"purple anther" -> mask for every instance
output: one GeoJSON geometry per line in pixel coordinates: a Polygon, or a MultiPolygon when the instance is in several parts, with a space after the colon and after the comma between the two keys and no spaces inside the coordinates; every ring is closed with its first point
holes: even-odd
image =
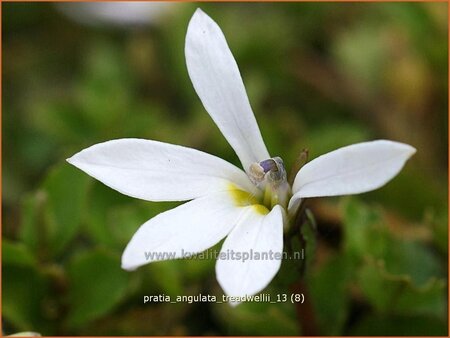
{"type": "Polygon", "coordinates": [[[264,172],[265,173],[266,173],[272,170],[276,170],[278,169],[276,163],[273,159],[269,159],[259,162],[260,166],[263,168],[264,172]]]}

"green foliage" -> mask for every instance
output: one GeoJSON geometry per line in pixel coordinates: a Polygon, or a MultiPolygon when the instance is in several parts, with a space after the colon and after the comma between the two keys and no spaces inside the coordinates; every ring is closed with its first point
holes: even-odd
{"type": "Polygon", "coordinates": [[[68,273],[70,313],[68,317],[68,325],[73,328],[84,325],[88,322],[98,318],[109,312],[125,297],[128,284],[129,276],[127,272],[123,271],[120,267],[120,260],[118,256],[99,250],[79,254],[70,261],[67,268],[68,273]]]}
{"type": "Polygon", "coordinates": [[[19,330],[33,330],[37,331],[47,329],[46,320],[43,313],[46,298],[48,297],[49,285],[47,278],[35,268],[31,267],[24,267],[19,264],[8,264],[4,263],[2,274],[8,277],[3,280],[2,287],[2,311],[4,318],[10,322],[19,330]]]}
{"type": "Polygon", "coordinates": [[[446,305],[444,295],[446,286],[444,281],[430,278],[427,283],[421,287],[414,286],[409,275],[397,275],[388,273],[382,263],[368,262],[367,265],[361,268],[358,273],[358,283],[364,294],[377,311],[382,314],[406,314],[435,316],[442,319],[445,312],[446,305]]]}
{"type": "Polygon", "coordinates": [[[366,332],[370,332],[374,335],[382,336],[389,332],[396,336],[446,336],[445,332],[447,331],[447,325],[443,322],[433,318],[409,316],[376,316],[378,317],[370,316],[360,321],[350,333],[350,334],[355,336],[362,335],[366,332]]]}
{"type": "MultiPolygon", "coordinates": [[[[416,316],[420,319],[431,318],[443,320],[439,327],[443,327],[446,319],[446,281],[438,257],[433,254],[422,244],[416,241],[397,238],[387,229],[385,221],[378,212],[369,209],[365,206],[352,200],[347,200],[345,206],[346,244],[345,248],[346,254],[354,260],[355,268],[355,280],[356,284],[364,296],[377,313],[384,316],[416,316]]],[[[415,326],[417,322],[413,321],[409,326],[415,326]]],[[[388,334],[388,328],[380,334],[388,334]]],[[[418,320],[419,326],[419,332],[421,320],[418,320]]],[[[409,332],[415,332],[411,328],[409,332]]],[[[445,334],[444,330],[439,334],[445,334]]]]}
{"type": "Polygon", "coordinates": [[[348,292],[348,285],[351,275],[351,266],[345,256],[341,255],[333,258],[317,271],[311,272],[308,278],[311,292],[311,296],[317,309],[318,318],[318,322],[321,329],[321,334],[326,335],[337,335],[341,334],[346,320],[348,319],[350,302],[348,292]]]}
{"type": "Polygon", "coordinates": [[[306,209],[305,212],[305,221],[301,227],[300,230],[301,235],[304,242],[305,256],[304,269],[306,271],[310,270],[313,265],[316,254],[317,248],[317,225],[313,215],[310,210],[306,209]]]}
{"type": "Polygon", "coordinates": [[[245,303],[234,308],[226,304],[222,304],[215,306],[215,310],[220,321],[223,322],[226,328],[226,334],[234,336],[238,334],[247,335],[298,335],[298,328],[294,319],[295,317],[292,307],[287,303],[272,304],[268,303],[245,303]]]}
{"type": "Polygon", "coordinates": [[[284,260],[279,273],[274,282],[280,285],[280,287],[285,287],[294,283],[304,277],[305,273],[311,269],[315,261],[317,246],[317,226],[313,215],[310,210],[306,209],[299,217],[297,222],[295,222],[295,226],[291,227],[284,237],[284,250],[288,255],[288,259],[284,260]]]}
{"type": "Polygon", "coordinates": [[[82,217],[84,213],[86,190],[89,178],[82,174],[74,168],[63,162],[61,167],[57,168],[49,174],[43,184],[43,189],[47,196],[46,211],[47,228],[45,230],[48,234],[48,244],[52,254],[59,254],[76,234],[80,226],[82,217]]]}
{"type": "Polygon", "coordinates": [[[293,284],[303,277],[313,311],[305,314],[304,321],[315,321],[321,335],[447,335],[448,175],[447,3],[303,3],[175,4],[169,18],[152,27],[84,27],[62,16],[51,3],[3,3],[2,134],[3,138],[2,301],[4,334],[33,331],[47,335],[296,335],[303,332],[293,303],[245,303],[233,308],[226,304],[143,304],[143,295],[181,295],[212,294],[222,297],[214,272],[215,261],[188,259],[154,263],[132,272],[122,271],[119,257],[133,234],[146,220],[180,203],[151,203],[123,196],[66,163],[65,159],[91,144],[116,138],[139,137],[189,146],[217,155],[239,166],[238,159],[205,111],[190,82],[185,66],[184,41],[189,19],[196,7],[201,7],[219,23],[236,58],[258,122],[271,155],[281,156],[289,168],[304,147],[309,149],[310,159],[345,145],[381,137],[411,143],[419,151],[394,180],[377,191],[349,198],[310,200],[314,218],[309,218],[289,242],[291,251],[305,250],[305,261],[284,260],[280,271],[264,292],[273,295],[291,293],[293,284]]]}
{"type": "Polygon", "coordinates": [[[35,258],[24,243],[16,243],[6,239],[2,243],[2,251],[3,263],[8,265],[23,266],[32,266],[36,264],[35,258]]]}
{"type": "Polygon", "coordinates": [[[21,237],[24,242],[28,244],[30,248],[41,251],[41,254],[52,256],[59,255],[65,248],[77,233],[81,224],[82,217],[84,213],[86,191],[88,186],[89,178],[82,174],[74,168],[63,162],[61,165],[53,169],[43,183],[41,189],[34,195],[27,196],[23,203],[25,217],[22,223],[21,232],[21,237]]]}

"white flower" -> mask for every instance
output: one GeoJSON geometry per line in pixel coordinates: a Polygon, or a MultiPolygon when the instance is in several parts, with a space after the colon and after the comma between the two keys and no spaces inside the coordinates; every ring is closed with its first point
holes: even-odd
{"type": "MultiPolygon", "coordinates": [[[[175,253],[178,259],[184,252],[199,253],[214,245],[226,237],[222,247],[223,254],[236,253],[281,253],[283,249],[283,224],[288,222],[302,198],[353,194],[365,192],[381,187],[396,175],[416,150],[411,146],[393,141],[380,140],[347,146],[319,157],[304,165],[297,174],[292,189],[286,181],[286,173],[281,158],[270,158],[248,100],[237,65],[218,25],[199,8],[190,21],[186,38],[185,52],[188,71],[196,91],[206,109],[237,154],[245,171],[219,158],[194,149],[155,141],[138,139],[120,139],[94,145],[73,156],[68,161],[88,174],[121,193],[148,201],[190,201],[174,209],[161,213],[141,226],[130,241],[122,256],[122,268],[131,270],[155,260],[164,260],[161,256],[148,257],[148,252],[175,253]]],[[[281,260],[273,259],[255,260],[218,259],[216,266],[217,280],[227,295],[240,297],[254,294],[265,288],[279,270],[281,260]]]]}

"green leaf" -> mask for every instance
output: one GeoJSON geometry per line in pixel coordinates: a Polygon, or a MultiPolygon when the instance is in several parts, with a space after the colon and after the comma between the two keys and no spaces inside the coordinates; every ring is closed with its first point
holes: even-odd
{"type": "Polygon", "coordinates": [[[90,121],[83,115],[81,110],[73,98],[50,101],[46,98],[38,98],[38,100],[32,103],[30,108],[34,112],[30,118],[35,129],[40,131],[40,138],[43,136],[49,138],[48,147],[51,145],[50,141],[57,142],[57,144],[68,144],[78,146],[90,140],[94,131],[90,121]]]}
{"type": "Polygon", "coordinates": [[[222,242],[220,244],[213,247],[204,251],[205,259],[183,259],[184,271],[187,279],[192,282],[209,278],[214,275],[216,260],[212,254],[208,254],[214,252],[213,250],[220,251],[221,246],[222,242]]]}
{"type": "Polygon", "coordinates": [[[447,314],[446,293],[446,282],[442,279],[435,279],[431,278],[425,285],[419,288],[409,285],[407,289],[402,294],[398,299],[395,309],[398,312],[415,315],[424,315],[435,316],[441,319],[445,319],[447,314]]]}
{"type": "Polygon", "coordinates": [[[446,256],[448,255],[448,218],[447,211],[444,211],[434,216],[430,221],[433,231],[434,242],[440,251],[446,256]]]}
{"type": "MultiPolygon", "coordinates": [[[[112,228],[115,226],[123,226],[123,224],[117,224],[117,221],[112,217],[110,215],[114,209],[127,204],[134,200],[129,197],[121,194],[106,186],[99,182],[93,182],[88,193],[88,200],[86,214],[86,222],[83,231],[88,234],[91,239],[96,243],[112,248],[119,249],[115,238],[112,233],[112,228]]],[[[135,224],[135,231],[137,229],[140,224],[135,224]]]]}
{"type": "Polygon", "coordinates": [[[350,331],[349,335],[356,336],[387,336],[385,335],[394,336],[447,336],[447,325],[445,321],[434,318],[414,316],[371,316],[363,319],[350,331]]]}
{"type": "Polygon", "coordinates": [[[358,273],[358,284],[366,297],[379,313],[385,314],[416,315],[423,315],[434,316],[444,318],[446,309],[445,283],[443,279],[430,278],[426,284],[421,287],[414,286],[409,275],[397,275],[387,272],[384,262],[380,260],[376,261],[368,259],[367,263],[362,267],[358,273]]]}
{"type": "Polygon", "coordinates": [[[142,224],[158,214],[178,205],[178,203],[152,203],[137,200],[124,195],[98,182],[93,182],[89,191],[86,215],[86,221],[83,230],[95,243],[99,243],[115,250],[122,252],[126,245],[130,240],[132,236],[142,224]]]}
{"type": "Polygon", "coordinates": [[[353,198],[348,198],[343,200],[344,225],[344,251],[356,260],[360,259],[369,254],[378,255],[386,250],[387,244],[385,240],[387,235],[386,229],[380,225],[381,219],[378,212],[369,208],[362,203],[353,198]]]}
{"type": "Polygon", "coordinates": [[[389,313],[412,315],[413,314],[443,316],[445,304],[442,281],[444,277],[438,258],[427,247],[416,241],[409,241],[395,237],[389,230],[378,212],[371,209],[354,199],[347,199],[344,205],[344,226],[345,232],[344,249],[351,259],[357,270],[358,285],[377,312],[384,314],[389,313]]]}
{"type": "Polygon", "coordinates": [[[36,264],[36,260],[24,243],[14,242],[5,238],[2,241],[2,262],[3,264],[19,266],[32,266],[36,264]]]}
{"type": "Polygon", "coordinates": [[[129,64],[124,62],[123,53],[123,49],[107,40],[96,40],[88,46],[89,52],[84,60],[84,72],[83,76],[78,83],[77,91],[78,97],[78,101],[81,112],[93,130],[102,131],[123,121],[130,103],[131,88],[129,68],[129,64]]]}
{"type": "Polygon", "coordinates": [[[288,255],[287,259],[283,259],[281,268],[274,281],[276,283],[285,288],[302,278],[306,274],[308,274],[314,262],[317,246],[317,226],[313,215],[309,209],[306,209],[301,217],[297,222],[303,222],[300,226],[298,224],[293,224],[292,227],[285,236],[284,242],[285,246],[284,250],[288,255]]]}
{"type": "Polygon", "coordinates": [[[266,302],[250,302],[244,303],[232,308],[228,303],[218,304],[212,304],[213,311],[218,320],[225,329],[226,335],[298,335],[299,331],[296,319],[295,310],[292,304],[288,302],[273,304],[266,302]]]}
{"type": "Polygon", "coordinates": [[[50,252],[54,255],[58,255],[63,251],[65,247],[76,234],[80,226],[85,206],[87,186],[89,181],[89,177],[67,163],[63,162],[57,167],[52,170],[43,185],[45,191],[47,195],[46,215],[47,217],[47,235],[50,252]]]}
{"type": "Polygon", "coordinates": [[[433,277],[439,278],[444,277],[440,264],[436,256],[420,243],[415,241],[406,241],[396,239],[398,240],[389,240],[387,248],[383,255],[380,255],[384,262],[386,271],[391,274],[408,276],[413,284],[418,287],[424,285],[433,277]]]}
{"type": "Polygon", "coordinates": [[[447,213],[448,204],[447,199],[447,191],[441,187],[448,186],[447,182],[443,181],[438,178],[433,179],[422,170],[417,168],[406,166],[400,175],[396,176],[391,182],[382,188],[369,193],[370,198],[380,202],[389,207],[412,219],[422,219],[424,215],[424,210],[427,209],[437,213],[447,213]]]}
{"type": "Polygon", "coordinates": [[[42,274],[32,267],[28,267],[5,264],[2,269],[2,273],[4,277],[2,283],[2,312],[4,319],[12,323],[17,330],[32,330],[40,332],[45,332],[46,327],[44,323],[43,312],[43,302],[45,301],[49,286],[47,281],[42,274]]]}
{"type": "Polygon", "coordinates": [[[45,221],[44,220],[44,208],[46,201],[46,197],[45,193],[41,191],[37,191],[36,193],[26,195],[23,199],[21,207],[22,212],[22,216],[19,231],[19,238],[31,251],[37,252],[40,248],[44,246],[45,221]]]}
{"type": "Polygon", "coordinates": [[[81,326],[108,313],[124,298],[129,278],[128,273],[121,269],[119,257],[105,251],[95,250],[78,255],[69,262],[68,269],[68,276],[70,285],[69,290],[69,298],[70,310],[68,318],[68,325],[71,327],[81,326]]]}
{"type": "Polygon", "coordinates": [[[141,202],[134,199],[132,202],[126,205],[121,205],[114,208],[110,208],[108,211],[107,223],[102,226],[107,226],[110,232],[110,236],[113,237],[115,242],[120,249],[123,250],[139,227],[158,213],[162,206],[155,203],[141,202]]]}
{"type": "Polygon", "coordinates": [[[407,278],[410,278],[412,283],[418,286],[422,285],[428,281],[430,277],[439,277],[443,276],[439,260],[430,250],[420,243],[416,241],[408,241],[394,236],[389,230],[386,225],[385,220],[381,218],[380,213],[376,210],[371,209],[362,203],[353,198],[347,199],[344,205],[344,228],[345,232],[344,249],[356,262],[363,263],[366,258],[373,259],[382,261],[387,272],[397,275],[403,275],[407,278]]]}
{"type": "Polygon", "coordinates": [[[89,177],[64,161],[54,168],[45,179],[40,189],[32,194],[26,195],[22,202],[22,211],[23,215],[20,226],[19,235],[20,239],[31,249],[40,256],[57,256],[61,254],[67,245],[77,233],[82,222],[86,201],[87,188],[90,181],[89,177]]]}
{"type": "Polygon", "coordinates": [[[185,260],[181,259],[167,261],[155,262],[141,269],[147,269],[151,279],[153,285],[157,286],[160,291],[164,294],[174,297],[185,294],[184,273],[183,273],[186,268],[185,264],[185,260]]]}
{"type": "Polygon", "coordinates": [[[300,231],[304,241],[305,261],[302,263],[305,264],[305,271],[308,271],[311,267],[313,263],[315,257],[317,246],[317,227],[316,222],[312,213],[309,209],[305,209],[305,215],[306,219],[303,225],[301,226],[300,231]]]}
{"type": "Polygon", "coordinates": [[[308,275],[308,283],[314,307],[317,315],[319,331],[321,335],[338,335],[342,334],[342,329],[348,316],[349,306],[348,283],[351,277],[352,269],[351,263],[347,257],[339,253],[322,266],[308,275]]]}

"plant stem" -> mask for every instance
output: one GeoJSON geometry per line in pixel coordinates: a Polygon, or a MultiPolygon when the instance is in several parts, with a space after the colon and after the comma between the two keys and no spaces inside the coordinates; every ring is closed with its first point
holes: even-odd
{"type": "Polygon", "coordinates": [[[304,303],[295,303],[296,312],[298,321],[300,325],[302,335],[307,336],[317,336],[319,335],[314,308],[312,303],[310,297],[309,291],[307,287],[307,284],[302,277],[300,280],[294,283],[290,287],[290,292],[297,294],[304,294],[304,303]]]}
{"type": "MultiPolygon", "coordinates": [[[[290,285],[290,292],[294,294],[303,294],[304,302],[296,302],[295,305],[298,321],[303,336],[318,336],[319,334],[315,312],[305,277],[306,267],[306,261],[303,261],[299,269],[299,277],[297,281],[290,285]]],[[[303,200],[294,218],[294,223],[290,233],[288,233],[288,242],[289,244],[292,237],[297,236],[300,241],[302,248],[305,249],[308,244],[303,236],[301,228],[308,222],[307,211],[305,203],[305,200],[303,200]]]]}

